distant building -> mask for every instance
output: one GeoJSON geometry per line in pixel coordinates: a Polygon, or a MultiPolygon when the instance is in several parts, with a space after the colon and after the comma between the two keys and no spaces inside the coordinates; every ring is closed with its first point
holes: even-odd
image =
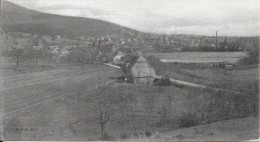
{"type": "Polygon", "coordinates": [[[52,45],[50,46],[49,47],[50,51],[51,50],[59,48],[59,46],[57,45],[52,45]]]}
{"type": "Polygon", "coordinates": [[[62,51],[68,51],[72,49],[74,47],[72,46],[63,46],[62,51]]]}
{"type": "Polygon", "coordinates": [[[62,52],[61,51],[59,47],[57,47],[52,49],[51,50],[51,54],[58,55],[62,52]]]}
{"type": "Polygon", "coordinates": [[[154,69],[145,59],[145,58],[140,55],[139,56],[135,56],[130,59],[126,64],[126,65],[123,69],[124,77],[126,78],[127,82],[137,84],[142,84],[151,85],[156,77],[157,77],[155,73],[154,69]]]}
{"type": "Polygon", "coordinates": [[[62,49],[60,53],[59,57],[63,57],[68,55],[70,53],[69,49],[71,48],[68,49],[66,48],[62,48],[62,49]]]}
{"type": "Polygon", "coordinates": [[[123,63],[122,62],[121,58],[125,55],[123,53],[119,51],[116,55],[113,60],[116,65],[121,64],[119,63],[123,63]]]}
{"type": "Polygon", "coordinates": [[[34,45],[33,47],[33,51],[34,50],[40,51],[38,50],[43,50],[43,46],[42,42],[39,42],[38,45],[34,45]]]}

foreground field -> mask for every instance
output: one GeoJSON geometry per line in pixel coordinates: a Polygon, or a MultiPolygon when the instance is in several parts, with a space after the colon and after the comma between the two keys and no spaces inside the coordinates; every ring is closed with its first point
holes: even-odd
{"type": "Polygon", "coordinates": [[[218,122],[210,124],[198,126],[171,131],[168,132],[155,135],[150,138],[140,139],[129,139],[129,141],[183,141],[242,141],[247,140],[258,141],[259,133],[259,125],[258,118],[256,117],[247,117],[249,118],[236,119],[225,121],[218,122]]]}
{"type": "Polygon", "coordinates": [[[221,141],[232,141],[251,140],[255,140],[259,138],[259,122],[258,117],[247,117],[249,118],[236,119],[218,122],[206,125],[203,125],[189,128],[172,131],[162,134],[162,137],[168,138],[176,140],[181,140],[186,141],[193,140],[204,141],[202,140],[221,141]]]}
{"type": "Polygon", "coordinates": [[[161,59],[162,62],[224,62],[222,61],[233,63],[237,62],[238,60],[247,56],[248,55],[244,52],[173,52],[171,53],[148,53],[145,55],[149,56],[151,55],[161,59]]]}
{"type": "MultiPolygon", "coordinates": [[[[33,73],[24,74],[20,75],[5,77],[3,81],[0,107],[1,111],[1,134],[4,140],[64,140],[77,139],[73,131],[74,123],[82,120],[91,118],[91,120],[95,120],[93,117],[96,111],[92,111],[94,102],[88,95],[90,95],[92,90],[101,82],[105,82],[118,71],[108,67],[97,65],[88,65],[80,69],[76,68],[55,70],[33,73]]],[[[96,127],[96,124],[92,124],[96,127]]]]}

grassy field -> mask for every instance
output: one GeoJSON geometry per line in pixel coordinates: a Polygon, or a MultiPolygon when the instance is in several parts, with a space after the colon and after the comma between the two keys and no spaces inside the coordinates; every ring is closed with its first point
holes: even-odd
{"type": "Polygon", "coordinates": [[[238,61],[240,59],[247,56],[248,55],[244,52],[173,52],[171,53],[148,53],[145,55],[149,56],[151,55],[156,57],[160,59],[164,62],[220,62],[224,61],[232,63],[234,63],[238,61]]]}
{"type": "Polygon", "coordinates": [[[158,58],[152,58],[148,60],[150,60],[150,64],[154,67],[157,75],[162,76],[166,78],[173,78],[179,80],[196,83],[199,84],[218,88],[222,88],[230,90],[234,89],[235,90],[247,90],[248,86],[255,86],[258,84],[259,76],[259,68],[258,66],[247,68],[242,66],[241,69],[236,69],[230,70],[219,68],[181,68],[178,66],[174,65],[170,63],[164,63],[160,62],[158,58]]]}
{"type": "MultiPolygon", "coordinates": [[[[65,67],[53,68],[49,70],[38,70],[35,72],[27,72],[26,67],[20,69],[27,73],[10,74],[5,76],[3,79],[2,91],[0,103],[2,127],[5,140],[100,140],[99,108],[97,96],[99,91],[97,87],[100,83],[111,81],[110,77],[118,77],[122,74],[120,70],[105,66],[99,65],[87,65],[80,67],[65,67]],[[33,131],[24,131],[24,129],[33,129],[33,131]],[[16,131],[17,127],[22,130],[16,131]]],[[[166,87],[148,86],[114,83],[112,82],[104,92],[119,99],[119,102],[114,102],[110,120],[105,127],[105,132],[114,140],[118,140],[122,137],[131,137],[131,135],[143,135],[147,132],[165,132],[185,127],[209,123],[224,120],[258,115],[253,108],[257,107],[256,102],[258,98],[254,87],[247,89],[255,83],[257,77],[258,69],[242,70],[197,70],[186,69],[178,70],[164,69],[162,73],[166,73],[170,77],[179,77],[178,79],[190,81],[215,86],[221,84],[230,89],[243,89],[238,91],[247,92],[252,91],[251,94],[246,94],[246,96],[237,96],[237,94],[229,94],[191,88],[181,88],[172,86],[166,87]],[[239,85],[243,85],[244,87],[235,86],[240,79],[239,85]],[[224,79],[231,85],[223,84],[224,79]]],[[[8,67],[5,71],[8,72],[8,67]]]]}
{"type": "Polygon", "coordinates": [[[4,140],[80,140],[80,138],[88,139],[95,131],[88,132],[88,130],[84,130],[84,135],[82,136],[78,132],[74,133],[74,127],[82,122],[89,122],[91,123],[84,125],[92,129],[98,127],[98,123],[95,123],[96,117],[95,105],[96,103],[91,92],[92,92],[99,83],[108,81],[110,77],[114,77],[118,74],[118,70],[109,67],[98,65],[87,65],[81,68],[75,67],[58,69],[40,72],[29,73],[10,76],[3,78],[3,81],[0,107],[1,111],[1,128],[5,131],[1,131],[1,135],[4,134],[4,140]],[[27,129],[33,129],[33,131],[24,131],[27,129]],[[91,121],[85,121],[89,119],[91,121]],[[16,129],[20,129],[17,132],[16,129]]]}
{"type": "MultiPolygon", "coordinates": [[[[197,125],[202,125],[216,122],[226,120],[245,117],[252,116],[257,116],[257,106],[258,94],[243,94],[243,95],[227,93],[221,93],[212,91],[189,88],[181,88],[170,86],[171,87],[145,86],[125,85],[121,84],[117,87],[137,97],[137,101],[134,110],[122,128],[119,124],[121,115],[115,115],[114,121],[107,127],[108,133],[116,137],[120,137],[121,132],[129,137],[136,133],[141,134],[139,133],[151,132],[153,135],[157,132],[165,132],[178,129],[185,127],[189,127],[197,125]],[[112,131],[117,129],[120,128],[119,131],[112,131]]],[[[224,132],[227,139],[228,138],[232,139],[232,136],[228,136],[228,133],[224,132]]],[[[253,134],[258,132],[254,129],[253,134]]]]}
{"type": "Polygon", "coordinates": [[[192,77],[188,78],[193,82],[196,82],[201,84],[218,88],[222,88],[230,90],[235,90],[241,92],[247,92],[249,88],[253,87],[257,88],[258,83],[259,79],[259,68],[255,68],[251,69],[235,70],[215,69],[184,69],[181,71],[186,72],[187,72],[197,77],[198,78],[192,77]]]}

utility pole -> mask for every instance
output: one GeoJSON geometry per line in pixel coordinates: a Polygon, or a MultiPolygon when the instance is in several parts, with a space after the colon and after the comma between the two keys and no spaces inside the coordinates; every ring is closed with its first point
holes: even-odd
{"type": "Polygon", "coordinates": [[[3,28],[3,17],[2,14],[3,16],[2,9],[2,0],[0,0],[0,27],[3,28]]]}
{"type": "Polygon", "coordinates": [[[217,37],[218,39],[217,34],[217,30],[216,32],[216,49],[218,46],[218,44],[217,37]]]}

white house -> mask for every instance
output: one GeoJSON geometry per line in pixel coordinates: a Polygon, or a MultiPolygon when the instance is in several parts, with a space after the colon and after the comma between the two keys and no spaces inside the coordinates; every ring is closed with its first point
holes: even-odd
{"type": "Polygon", "coordinates": [[[119,51],[116,56],[115,56],[113,60],[116,65],[120,64],[121,62],[122,64],[121,58],[125,55],[123,53],[119,51]]]}

